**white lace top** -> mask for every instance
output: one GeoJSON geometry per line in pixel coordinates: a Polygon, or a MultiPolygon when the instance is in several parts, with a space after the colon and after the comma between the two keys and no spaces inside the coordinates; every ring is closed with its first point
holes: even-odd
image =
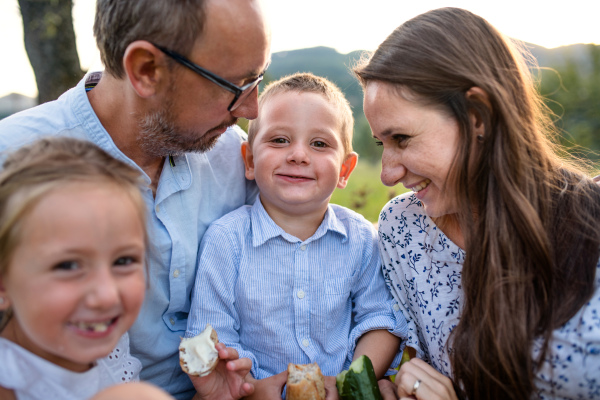
{"type": "Polygon", "coordinates": [[[35,400],[44,399],[79,400],[88,399],[103,389],[114,384],[139,380],[139,374],[141,370],[141,362],[129,354],[129,340],[127,332],[119,341],[116,347],[107,357],[97,360],[96,365],[88,371],[81,373],[74,372],[67,370],[39,357],[8,340],[0,337],[0,386],[14,391],[18,400],[35,400]]]}

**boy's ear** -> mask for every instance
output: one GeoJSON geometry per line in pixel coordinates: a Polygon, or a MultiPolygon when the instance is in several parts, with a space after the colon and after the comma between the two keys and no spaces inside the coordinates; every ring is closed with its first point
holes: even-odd
{"type": "Polygon", "coordinates": [[[123,58],[123,64],[127,78],[138,95],[143,98],[149,98],[157,92],[159,84],[168,82],[166,75],[168,72],[166,61],[166,55],[149,42],[144,40],[137,40],[129,44],[126,49],[123,58]]]}
{"type": "Polygon", "coordinates": [[[255,180],[254,167],[253,156],[250,144],[246,141],[241,144],[241,152],[245,167],[245,175],[248,180],[255,180]]]}
{"type": "Polygon", "coordinates": [[[358,157],[358,153],[352,152],[347,156],[345,161],[343,162],[341,167],[340,174],[338,182],[337,187],[338,188],[342,189],[346,187],[349,177],[352,172],[357,165],[358,157]]]}

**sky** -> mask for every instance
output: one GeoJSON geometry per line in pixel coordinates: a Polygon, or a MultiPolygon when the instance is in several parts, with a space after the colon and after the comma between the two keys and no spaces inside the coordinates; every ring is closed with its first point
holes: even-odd
{"type": "MultiPolygon", "coordinates": [[[[461,7],[482,16],[508,36],[524,41],[549,48],[578,43],[589,43],[600,44],[600,30],[597,25],[600,12],[600,2],[596,0],[573,0],[558,2],[543,0],[449,0],[445,1],[431,0],[406,1],[402,0],[262,0],[264,10],[272,29],[272,51],[275,52],[320,46],[333,47],[342,54],[355,50],[373,50],[401,23],[428,10],[448,6],[461,7]]],[[[35,97],[37,93],[34,75],[23,45],[23,28],[17,0],[0,0],[0,97],[13,92],[35,97]]],[[[92,32],[95,0],[74,0],[73,15],[78,51],[82,68],[97,70],[102,68],[92,32]]]]}

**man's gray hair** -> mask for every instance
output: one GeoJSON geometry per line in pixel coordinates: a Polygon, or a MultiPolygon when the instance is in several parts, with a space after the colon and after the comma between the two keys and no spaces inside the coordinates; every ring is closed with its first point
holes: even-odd
{"type": "Polygon", "coordinates": [[[205,0],[97,0],[94,33],[103,64],[107,73],[119,78],[124,77],[123,56],[128,45],[137,40],[146,40],[163,46],[183,54],[189,53],[202,32],[205,18],[204,11],[205,0]]]}

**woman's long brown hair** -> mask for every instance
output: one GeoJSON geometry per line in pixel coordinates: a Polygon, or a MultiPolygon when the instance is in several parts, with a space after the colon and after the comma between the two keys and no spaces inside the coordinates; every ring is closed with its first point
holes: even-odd
{"type": "Polygon", "coordinates": [[[534,375],[547,354],[552,331],[568,321],[593,295],[596,266],[600,256],[600,188],[585,174],[557,155],[560,149],[553,145],[554,130],[547,110],[535,87],[523,51],[493,28],[487,21],[463,9],[444,8],[425,13],[401,25],[384,41],[370,58],[354,69],[363,86],[374,80],[389,82],[411,92],[424,104],[439,106],[456,118],[460,126],[460,144],[446,183],[447,194],[458,199],[460,225],[465,238],[466,256],[462,271],[463,306],[459,324],[453,331],[449,343],[455,386],[459,394],[470,399],[530,399],[535,390],[534,375]],[[477,140],[472,128],[472,117],[482,121],[485,127],[483,141],[477,140]],[[533,341],[541,337],[543,345],[536,359],[532,357],[533,341]],[[467,91],[474,86],[483,89],[487,96],[468,96],[467,91]]]}

